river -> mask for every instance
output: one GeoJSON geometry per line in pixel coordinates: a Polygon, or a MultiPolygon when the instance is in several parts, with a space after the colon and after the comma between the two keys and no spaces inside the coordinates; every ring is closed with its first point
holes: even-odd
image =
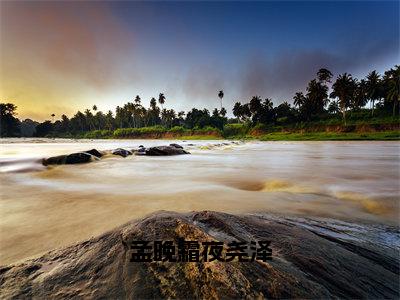
{"type": "Polygon", "coordinates": [[[400,177],[399,142],[260,142],[252,141],[234,143],[227,141],[111,140],[15,139],[1,139],[0,144],[0,180],[1,185],[0,214],[0,264],[8,264],[103,233],[130,220],[160,210],[178,211],[211,210],[234,213],[269,212],[284,215],[295,215],[334,218],[359,223],[383,223],[398,226],[399,212],[399,181],[400,177]],[[163,157],[131,156],[126,158],[112,156],[87,164],[44,167],[37,161],[41,158],[91,149],[106,150],[121,147],[129,149],[143,146],[162,145],[173,142],[183,145],[192,154],[163,157]]]}

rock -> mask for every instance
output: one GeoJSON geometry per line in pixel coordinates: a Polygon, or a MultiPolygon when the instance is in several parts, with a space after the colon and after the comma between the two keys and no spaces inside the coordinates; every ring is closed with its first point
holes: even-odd
{"type": "Polygon", "coordinates": [[[104,154],[99,151],[95,149],[90,149],[92,150],[86,151],[83,152],[88,153],[95,156],[99,158],[101,158],[104,154]]]}
{"type": "Polygon", "coordinates": [[[326,219],[317,219],[281,217],[265,214],[234,215],[207,211],[186,213],[158,212],[139,220],[135,220],[102,235],[65,248],[51,251],[38,258],[28,260],[0,268],[0,287],[2,298],[7,299],[87,298],[100,299],[244,299],[264,298],[349,299],[398,299],[400,295],[398,282],[399,266],[399,229],[384,226],[362,225],[326,219]],[[131,262],[132,252],[130,245],[134,241],[166,241],[174,241],[176,246],[180,238],[200,242],[221,241],[226,245],[233,241],[271,241],[272,260],[248,262],[224,262],[216,261],[204,263],[150,262],[131,262]]]}
{"type": "Polygon", "coordinates": [[[145,154],[149,156],[162,156],[175,155],[186,154],[190,154],[190,153],[182,149],[171,146],[159,146],[155,147],[148,148],[145,150],[145,154]]]}
{"type": "Polygon", "coordinates": [[[114,150],[113,149],[112,154],[121,156],[125,158],[126,157],[133,154],[131,151],[120,148],[114,150]]]}
{"type": "Polygon", "coordinates": [[[135,151],[135,155],[146,155],[146,149],[142,146],[143,147],[138,146],[140,147],[135,151]]]}
{"type": "Polygon", "coordinates": [[[170,144],[170,146],[181,149],[182,149],[184,148],[180,145],[175,143],[171,143],[173,144],[170,144]]]}
{"type": "Polygon", "coordinates": [[[99,158],[95,156],[88,153],[82,152],[78,152],[80,153],[74,153],[67,155],[63,155],[52,157],[45,159],[42,160],[43,165],[51,165],[70,164],[74,164],[87,163],[98,159],[99,158]]]}

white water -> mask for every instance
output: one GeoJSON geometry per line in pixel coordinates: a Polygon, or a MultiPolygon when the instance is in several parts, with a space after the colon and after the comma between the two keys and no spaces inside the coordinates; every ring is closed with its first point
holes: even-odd
{"type": "Polygon", "coordinates": [[[108,140],[82,141],[65,140],[3,139],[0,145],[0,179],[1,184],[0,217],[0,264],[8,263],[31,256],[96,235],[133,219],[161,209],[174,211],[213,210],[236,213],[255,212],[271,212],[288,215],[324,216],[361,222],[376,222],[397,224],[399,215],[399,142],[250,142],[235,144],[225,141],[108,140]],[[92,149],[104,150],[122,147],[127,149],[136,148],[140,145],[148,146],[169,144],[176,141],[190,151],[191,155],[160,157],[133,156],[122,158],[118,156],[105,158],[88,164],[45,167],[39,163],[40,158],[92,149]]]}

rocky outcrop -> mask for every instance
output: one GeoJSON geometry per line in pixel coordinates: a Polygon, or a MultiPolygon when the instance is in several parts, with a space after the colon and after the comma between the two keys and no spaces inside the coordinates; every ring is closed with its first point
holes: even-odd
{"type": "Polygon", "coordinates": [[[145,153],[145,155],[152,156],[165,156],[172,155],[191,154],[181,148],[178,148],[174,146],[156,146],[158,147],[154,147],[146,148],[145,153]]]}
{"type": "Polygon", "coordinates": [[[51,251],[39,258],[0,268],[0,296],[6,299],[13,298],[17,299],[32,298],[42,299],[81,298],[144,299],[175,298],[181,299],[254,298],[312,298],[316,299],[343,298],[399,299],[399,232],[397,228],[375,225],[362,225],[327,219],[289,218],[263,214],[256,214],[239,216],[222,213],[204,211],[185,214],[158,212],[143,219],[131,222],[100,236],[63,249],[51,251]],[[132,241],[173,241],[178,244],[180,238],[199,242],[222,241],[226,244],[233,241],[271,241],[272,260],[265,262],[258,260],[251,262],[228,262],[218,261],[193,263],[175,262],[131,262],[132,250],[130,246],[132,241]]]}
{"type": "Polygon", "coordinates": [[[131,151],[120,148],[118,148],[114,150],[113,149],[111,153],[115,155],[118,155],[124,157],[124,158],[133,154],[131,151]]]}
{"type": "Polygon", "coordinates": [[[92,150],[85,151],[83,152],[88,153],[97,157],[100,158],[105,154],[101,152],[96,149],[90,149],[92,150]]]}
{"type": "Polygon", "coordinates": [[[74,153],[67,155],[63,155],[51,157],[43,159],[42,163],[46,166],[49,165],[73,164],[76,164],[87,163],[95,160],[99,158],[98,157],[85,152],[77,152],[79,153],[74,153]]]}
{"type": "Polygon", "coordinates": [[[171,143],[173,144],[170,144],[170,146],[181,149],[182,149],[184,148],[180,145],[175,143],[171,143]]]}
{"type": "MultiPolygon", "coordinates": [[[[138,149],[132,151],[120,148],[115,149],[110,151],[106,151],[106,153],[111,153],[111,154],[120,156],[124,158],[133,154],[134,153],[138,155],[159,156],[175,155],[184,154],[191,154],[184,150],[183,147],[177,144],[172,144],[169,146],[158,146],[154,147],[146,148],[140,145],[138,149]]],[[[51,165],[74,164],[86,163],[97,160],[104,156],[105,153],[97,150],[98,149],[92,149],[87,151],[57,156],[46,158],[42,160],[42,164],[46,166],[51,165]]]]}

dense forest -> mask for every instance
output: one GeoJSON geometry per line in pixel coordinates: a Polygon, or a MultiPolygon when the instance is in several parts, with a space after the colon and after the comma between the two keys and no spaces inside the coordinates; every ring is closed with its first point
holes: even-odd
{"type": "Polygon", "coordinates": [[[152,97],[147,108],[139,95],[121,107],[117,106],[115,112],[109,111],[105,113],[98,110],[96,105],[83,111],[78,111],[72,118],[62,115],[60,120],[54,121],[56,114],[49,114],[50,120],[39,123],[29,119],[21,121],[17,117],[17,107],[11,103],[0,103],[1,115],[1,137],[37,136],[64,137],[86,137],[90,138],[107,137],[127,137],[143,133],[162,132],[182,132],[189,130],[195,130],[199,132],[222,131],[233,124],[245,125],[249,128],[259,127],[264,129],[286,127],[306,126],[310,124],[336,122],[346,125],[348,121],[356,119],[365,120],[380,118],[386,119],[391,118],[394,122],[398,122],[400,94],[400,69],[397,65],[382,74],[375,71],[370,72],[365,78],[359,80],[347,73],[339,75],[333,81],[333,74],[327,69],[323,68],[318,71],[315,78],[310,81],[304,91],[296,92],[292,100],[293,106],[286,101],[276,106],[271,99],[254,96],[247,102],[236,102],[232,111],[234,118],[228,118],[226,110],[223,106],[224,91],[216,92],[216,100],[220,101],[220,109],[216,108],[210,113],[208,109],[200,109],[194,108],[187,112],[177,112],[173,109],[165,108],[167,99],[163,92],[159,94],[158,99],[152,97]]]}

